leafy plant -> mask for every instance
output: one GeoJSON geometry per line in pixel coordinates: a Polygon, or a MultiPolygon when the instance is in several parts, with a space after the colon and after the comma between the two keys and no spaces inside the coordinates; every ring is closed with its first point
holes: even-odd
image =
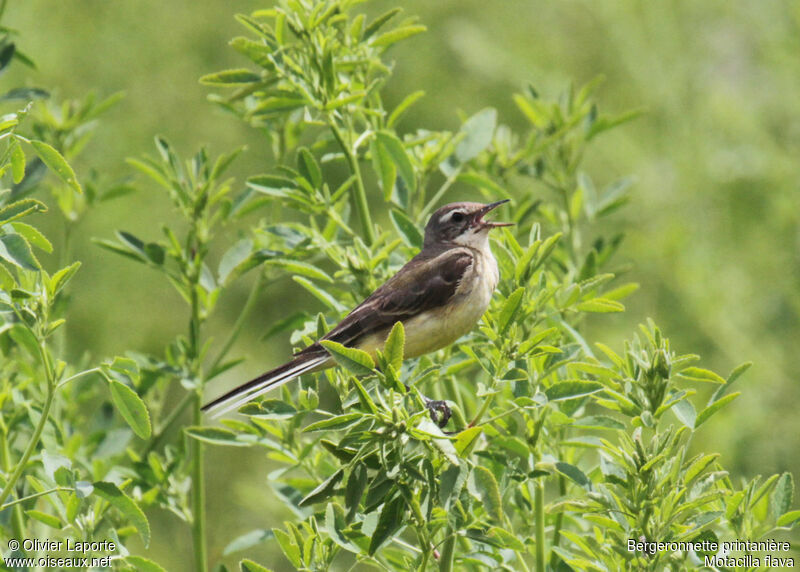
{"type": "MultiPolygon", "coordinates": [[[[15,109],[3,116],[0,127],[3,150],[0,154],[0,174],[10,186],[0,192],[0,351],[3,357],[0,367],[0,509],[4,536],[19,540],[46,536],[48,530],[88,541],[112,536],[117,548],[112,548],[123,560],[127,553],[123,544],[126,537],[137,533],[146,546],[150,540],[150,527],[144,514],[126,491],[131,483],[117,472],[124,461],[125,445],[134,433],[142,439],[150,435],[149,414],[135,390],[140,383],[139,367],[129,358],[116,357],[93,366],[65,361],[55,339],[66,325],[65,291],[72,277],[79,271],[80,262],[69,261],[67,241],[57,246],[63,250],[57,271],[47,272],[38,257],[55,252],[54,246],[32,222],[33,215],[46,211],[45,203],[29,195],[48,185],[69,227],[77,217],[76,205],[91,206],[95,196],[85,191],[63,153],[76,155],[88,137],[86,122],[100,114],[111,102],[95,106],[91,97],[74,112],[74,103],[65,103],[60,119],[43,107],[50,94],[38,87],[8,90],[0,99],[15,109]],[[111,403],[129,429],[114,428],[111,410],[99,419],[86,414],[89,405],[99,399],[111,403]],[[102,384],[79,381],[83,377],[106,381],[102,384]],[[50,171],[52,182],[43,176],[50,171]]],[[[15,59],[32,66],[30,59],[19,52],[9,30],[3,27],[0,43],[0,74],[15,59]]],[[[24,555],[28,550],[13,549],[11,542],[9,557],[24,555]]]]}
{"type": "MultiPolygon", "coordinates": [[[[281,525],[270,522],[228,542],[223,557],[272,542],[295,569],[590,570],[703,568],[720,550],[649,550],[644,543],[759,539],[793,528],[800,512],[792,509],[794,484],[790,473],[741,482],[727,473],[717,454],[694,453],[693,435],[740,394],[730,389],[750,364],[738,365],[726,378],[699,366],[695,355],[679,355],[650,320],[619,349],[588,338],[586,322],[626,309],[622,301],[637,289],[615,257],[624,235],[604,235],[599,226],[629,199],[630,178],[598,184],[581,168],[597,137],[637,115],[602,115],[593,99],[597,82],[548,100],[530,86],[510,98],[527,124],[521,132],[504,125],[496,109],[478,109],[454,131],[400,130],[407,113],[424,95],[415,91],[387,110],[382,91],[392,76],[391,47],[426,30],[395,8],[371,20],[354,10],[363,0],[281,0],[272,8],[237,17],[248,33],[230,42],[250,66],[207,74],[201,82],[230,90],[210,100],[263,133],[273,155],[269,168],[237,185],[227,174],[241,148],[212,160],[203,149],[185,161],[163,137],[155,137],[156,155],[129,160],[130,165],[170,198],[180,219],[143,238],[123,230],[96,243],[165,277],[186,304],[187,328],[159,356],[130,351],[125,358],[72,360],[56,336],[64,330],[69,308],[64,289],[80,265],[70,259],[69,238],[83,216],[102,202],[133,190],[133,182],[77,176],[71,164],[84,147],[95,119],[119,98],[86,98],[55,106],[44,89],[9,90],[0,100],[21,105],[0,120],[0,172],[10,187],[0,193],[0,517],[4,539],[55,536],[115,540],[113,567],[137,570],[161,570],[154,561],[128,553],[128,538],[138,534],[147,549],[151,533],[144,510],[166,509],[191,527],[194,570],[209,569],[204,452],[206,445],[261,448],[274,467],[266,476],[273,497],[293,516],[281,525]],[[501,277],[493,302],[477,328],[452,346],[421,358],[404,360],[404,327],[398,322],[375,361],[363,351],[324,341],[339,367],[308,376],[240,409],[240,415],[209,426],[200,412],[211,382],[243,361],[230,356],[262,292],[287,275],[325,312],[297,311],[269,327],[263,337],[288,336],[298,349],[313,343],[419,250],[422,226],[437,205],[470,193],[487,201],[513,198],[502,218],[516,224],[492,237],[501,277]],[[230,332],[217,343],[208,323],[222,296],[250,270],[252,287],[230,332]],[[65,230],[56,248],[30,221],[45,209],[42,194],[56,204],[65,230]],[[447,400],[455,415],[444,430],[431,420],[422,395],[447,400]],[[47,272],[38,257],[58,250],[58,270],[47,272]]],[[[6,29],[0,48],[0,72],[14,59],[27,63],[6,29]]],[[[248,557],[240,570],[267,570],[248,557]]]]}
{"type": "Polygon", "coordinates": [[[260,446],[282,467],[270,473],[268,482],[297,519],[267,534],[256,530],[230,544],[235,550],[273,537],[295,569],[323,569],[356,561],[391,569],[598,569],[676,569],[702,565],[702,555],[689,551],[648,555],[626,550],[627,539],[668,540],[739,537],[743,512],[757,537],[797,520],[786,503],[786,488],[774,489],[773,512],[759,516],[741,504],[755,484],[738,489],[713,455],[690,455],[691,434],[739,394],[727,390],[748,365],[739,366],[727,379],[691,364],[697,356],[676,356],[656,326],[650,323],[618,354],[604,344],[591,344],[582,334],[587,316],[625,310],[621,300],[638,287],[622,281],[612,259],[623,237],[597,235],[591,223],[612,213],[626,201],[630,180],[615,181],[599,191],[579,164],[596,136],[637,115],[602,116],[591,99],[596,83],[547,102],[532,88],[512,98],[530,126],[524,134],[497,124],[497,112],[487,108],[466,119],[457,133],[421,131],[400,135],[397,120],[422,95],[414,92],[393,111],[385,110],[380,93],[392,67],[382,60],[390,44],[422,31],[411,19],[389,28],[399,9],[369,21],[348,11],[354,3],[334,0],[318,3],[280,2],[276,8],[238,17],[255,38],[235,38],[230,44],[258,68],[228,70],[203,77],[204,83],[234,88],[232,95],[211,99],[269,135],[278,161],[274,172],[249,178],[248,185],[267,204],[304,215],[305,222],[266,225],[256,232],[265,246],[304,264],[283,268],[328,308],[327,316],[296,315],[280,325],[296,328],[291,341],[302,347],[325,333],[334,321],[390,275],[421,246],[420,224],[452,188],[468,184],[488,199],[514,197],[515,232],[505,231],[493,244],[502,277],[496,298],[478,330],[455,346],[408,363],[402,361],[402,326],[397,324],[376,368],[367,354],[330,343],[325,346],[341,366],[241,409],[244,419],[223,419],[224,428],[195,426],[186,432],[199,441],[223,445],[260,446]],[[444,433],[428,418],[418,390],[453,402],[455,432],[444,433]],[[378,184],[395,232],[375,227],[365,206],[365,189],[378,184]],[[719,388],[697,413],[694,383],[716,384],[719,388]],[[332,399],[320,401],[323,383],[335,389],[332,399]],[[351,210],[359,216],[359,234],[348,224],[351,210]],[[344,163],[349,176],[340,181],[338,163],[344,163]]]}

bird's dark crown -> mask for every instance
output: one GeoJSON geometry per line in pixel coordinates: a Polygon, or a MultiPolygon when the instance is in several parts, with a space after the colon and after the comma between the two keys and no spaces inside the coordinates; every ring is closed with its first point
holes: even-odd
{"type": "Polygon", "coordinates": [[[441,207],[431,215],[425,229],[424,248],[439,243],[452,243],[459,237],[471,232],[480,232],[498,226],[503,226],[508,223],[491,223],[483,220],[483,216],[493,209],[508,201],[504,200],[495,203],[487,204],[472,202],[463,202],[451,203],[441,207]]]}

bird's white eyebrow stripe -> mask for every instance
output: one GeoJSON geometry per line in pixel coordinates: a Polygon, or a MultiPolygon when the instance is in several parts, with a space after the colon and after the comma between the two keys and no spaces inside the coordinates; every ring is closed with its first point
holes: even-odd
{"type": "Polygon", "coordinates": [[[440,223],[444,223],[451,219],[454,214],[458,212],[459,213],[463,212],[458,209],[454,209],[450,211],[441,216],[439,220],[440,223]]]}

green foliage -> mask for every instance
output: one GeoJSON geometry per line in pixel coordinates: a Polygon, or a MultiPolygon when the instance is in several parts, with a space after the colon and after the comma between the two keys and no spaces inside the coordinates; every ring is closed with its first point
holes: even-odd
{"type": "MultiPolygon", "coordinates": [[[[233,96],[212,98],[254,126],[267,127],[279,162],[274,173],[249,178],[249,186],[268,202],[305,215],[306,222],[262,227],[255,236],[269,238],[261,246],[327,269],[334,283],[308,276],[294,278],[333,312],[342,313],[384,280],[421,245],[420,225],[453,185],[472,185],[489,200],[514,196],[514,231],[505,230],[492,244],[502,276],[497,296],[479,329],[455,346],[398,367],[396,332],[376,370],[366,354],[328,342],[324,345],[342,367],[305,381],[299,390],[241,408],[247,421],[222,421],[231,430],[215,443],[264,446],[268,457],[284,467],[269,474],[270,484],[299,520],[272,531],[287,560],[298,569],[322,569],[354,559],[386,568],[495,569],[544,569],[547,564],[564,569],[682,568],[697,561],[695,554],[675,553],[650,558],[624,550],[628,537],[656,540],[735,537],[742,529],[726,516],[725,501],[738,490],[713,455],[689,456],[690,435],[738,394],[725,392],[742,368],[728,379],[692,365],[697,356],[676,356],[656,326],[650,324],[618,354],[602,343],[594,347],[581,334],[590,315],[624,311],[621,300],[638,287],[623,281],[612,260],[622,236],[599,237],[590,225],[616,211],[627,199],[629,181],[623,178],[599,191],[579,166],[589,144],[599,135],[636,115],[601,116],[592,100],[594,84],[547,102],[532,87],[513,99],[530,124],[523,134],[497,124],[497,113],[489,108],[465,119],[458,132],[419,132],[403,136],[394,129],[398,115],[419,96],[413,93],[393,115],[384,108],[380,92],[389,71],[361,15],[350,15],[346,1],[307,5],[291,1],[240,19],[258,39],[236,39],[231,44],[260,69],[257,73],[232,70],[205,77],[206,82],[234,87],[233,96]],[[370,165],[397,234],[376,229],[362,209],[365,185],[361,162],[370,165]],[[443,433],[429,418],[419,390],[449,399],[455,411],[456,434],[443,433]],[[698,413],[694,406],[695,381],[721,386],[698,413]],[[336,399],[319,402],[322,378],[335,389],[336,399]],[[335,163],[344,162],[350,176],[337,181],[335,163]],[[351,210],[360,217],[360,235],[348,223],[351,210]],[[550,195],[529,192],[532,182],[549,189],[550,195]],[[294,152],[298,169],[288,165],[294,152]]],[[[328,330],[328,322],[309,315],[291,340],[303,346],[328,330]]],[[[789,506],[776,500],[772,512],[755,525],[759,537],[773,530],[789,506]]],[[[386,39],[400,38],[413,29],[404,25],[386,39]]]]}
{"type": "MultiPolygon", "coordinates": [[[[278,527],[266,514],[262,527],[228,541],[223,557],[268,542],[296,569],[317,570],[363,565],[383,569],[450,570],[681,570],[702,565],[702,555],[689,551],[648,555],[626,550],[628,539],[655,541],[759,539],[798,522],[791,473],[739,483],[727,473],[716,453],[692,453],[692,437],[738,395],[729,389],[750,364],[739,366],[727,378],[695,365],[698,356],[677,354],[651,321],[617,350],[587,338],[587,323],[624,310],[623,300],[637,289],[614,258],[623,235],[606,236],[599,225],[628,201],[627,177],[598,188],[581,166],[597,137],[637,115],[602,116],[593,98],[595,83],[550,100],[531,87],[511,98],[528,123],[514,131],[489,107],[463,118],[458,130],[400,132],[398,122],[423,95],[413,91],[392,110],[384,106],[384,89],[393,72],[386,50],[426,29],[394,9],[370,21],[352,9],[363,0],[286,1],[238,19],[248,33],[230,43],[251,65],[209,74],[201,82],[233,90],[210,99],[265,134],[275,161],[239,186],[225,175],[241,148],[212,160],[204,149],[185,161],[163,137],[155,137],[156,153],[128,163],[170,199],[181,221],[144,238],[122,230],[96,244],[163,276],[185,303],[188,326],[159,356],[137,353],[93,363],[67,363],[60,341],[69,314],[65,290],[80,264],[70,260],[69,237],[77,222],[101,202],[133,190],[128,180],[105,185],[93,174],[80,183],[71,162],[83,149],[94,120],[119,98],[96,102],[94,95],[55,107],[42,89],[11,89],[1,99],[25,103],[0,121],[0,172],[10,187],[0,193],[0,458],[2,535],[22,539],[44,529],[73,538],[114,538],[119,568],[160,571],[158,563],[128,553],[127,539],[136,534],[147,548],[152,536],[144,510],[165,509],[191,527],[195,570],[208,569],[204,451],[206,445],[259,448],[275,467],[265,477],[273,497],[285,505],[288,520],[278,527]],[[502,217],[516,224],[492,237],[501,279],[489,310],[473,333],[435,354],[404,361],[405,330],[398,322],[374,360],[363,351],[323,341],[338,366],[241,407],[240,417],[207,427],[200,411],[208,383],[242,361],[228,358],[260,294],[272,281],[290,275],[307,301],[324,305],[326,314],[297,313],[270,327],[264,337],[285,334],[300,349],[324,335],[345,313],[394,273],[422,245],[421,227],[435,207],[468,188],[488,200],[514,198],[502,217]],[[249,296],[227,338],[213,344],[208,324],[221,298],[247,271],[255,271],[249,296]],[[63,219],[65,240],[55,246],[32,224],[49,194],[63,219]],[[446,431],[432,421],[423,394],[447,400],[455,415],[446,431]],[[49,274],[38,257],[56,250],[60,269],[49,274]],[[93,409],[97,402],[110,405],[102,415],[93,409]]],[[[0,72],[19,54],[7,37],[0,44],[0,72]]],[[[241,559],[240,570],[267,570],[249,558],[241,559]]]]}

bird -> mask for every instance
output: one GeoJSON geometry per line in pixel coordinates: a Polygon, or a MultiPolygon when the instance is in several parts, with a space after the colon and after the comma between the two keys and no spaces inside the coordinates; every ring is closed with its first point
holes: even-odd
{"type": "MultiPolygon", "coordinates": [[[[412,358],[438,350],[449,345],[471,331],[488,307],[499,279],[498,265],[489,245],[489,230],[514,223],[488,221],[483,218],[491,211],[509,200],[505,199],[487,204],[472,202],[455,202],[441,207],[432,214],[426,224],[422,249],[395,274],[357,306],[322,338],[365,351],[373,357],[382,348],[394,324],[402,322],[405,332],[404,357],[412,358]]],[[[290,361],[238,386],[203,406],[202,411],[218,417],[304,374],[335,366],[335,360],[318,341],[293,355],[290,361]]],[[[451,415],[445,401],[425,400],[433,418],[442,428],[451,415]]]]}

